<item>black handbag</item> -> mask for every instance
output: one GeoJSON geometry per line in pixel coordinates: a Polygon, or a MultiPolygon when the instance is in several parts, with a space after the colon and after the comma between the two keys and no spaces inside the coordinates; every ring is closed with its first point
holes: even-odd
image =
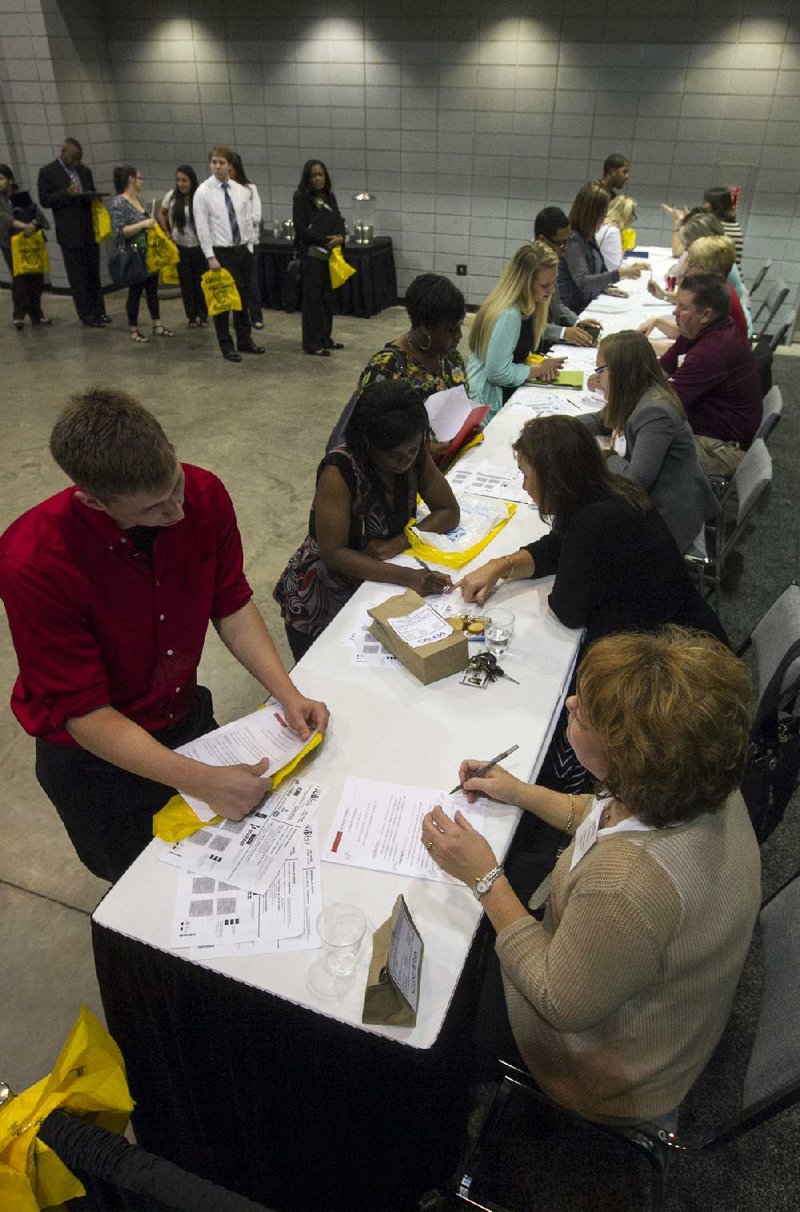
{"type": "Polygon", "coordinates": [[[112,280],[116,285],[127,286],[143,283],[147,277],[147,269],[143,258],[136,247],[125,247],[123,243],[118,243],[115,251],[109,258],[109,270],[112,280]]]}
{"type": "Polygon", "coordinates": [[[759,844],[763,843],[780,822],[800,779],[800,716],[780,708],[780,689],[786,671],[800,654],[800,643],[792,645],[780,663],[763,694],[758,713],[751,730],[747,760],[741,784],[741,789],[759,844]]]}
{"type": "Polygon", "coordinates": [[[287,268],[287,275],[290,281],[295,284],[299,283],[301,276],[301,260],[298,254],[294,254],[288,263],[287,268]]]}

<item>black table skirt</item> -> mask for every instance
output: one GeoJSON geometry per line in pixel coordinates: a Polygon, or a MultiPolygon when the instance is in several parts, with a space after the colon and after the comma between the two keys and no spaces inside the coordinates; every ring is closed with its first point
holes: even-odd
{"type": "MultiPolygon", "coordinates": [[[[397,304],[397,285],[392,243],[390,237],[378,237],[369,245],[348,244],[344,250],[345,259],[358,271],[333,293],[334,314],[368,317],[397,304]]],[[[300,310],[299,287],[289,279],[287,271],[289,262],[294,253],[293,245],[289,242],[276,238],[262,240],[257,250],[262,307],[289,312],[300,310]]]]}
{"type": "Polygon", "coordinates": [[[328,1209],[408,1210],[423,1192],[445,1183],[454,1171],[465,1127],[479,956],[489,936],[480,930],[435,1047],[422,1051],[354,1029],[92,923],[96,967],[108,1028],[123,1052],[135,1108],[133,1123],[139,1144],[193,1172],[283,1212],[328,1209]]]}

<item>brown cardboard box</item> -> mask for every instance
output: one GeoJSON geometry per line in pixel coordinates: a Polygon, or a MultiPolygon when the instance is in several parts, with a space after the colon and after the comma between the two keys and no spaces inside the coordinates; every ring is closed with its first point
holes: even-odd
{"type": "Polygon", "coordinates": [[[403,593],[391,598],[368,611],[373,620],[370,631],[407,669],[425,685],[466,669],[469,660],[467,639],[464,634],[452,630],[445,638],[415,648],[404,641],[389,624],[389,620],[406,616],[426,606],[425,599],[412,590],[408,590],[403,593]]]}

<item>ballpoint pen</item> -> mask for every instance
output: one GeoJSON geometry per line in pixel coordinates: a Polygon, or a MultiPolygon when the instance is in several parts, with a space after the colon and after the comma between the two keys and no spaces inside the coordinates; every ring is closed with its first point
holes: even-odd
{"type": "MultiPolygon", "coordinates": [[[[520,747],[516,744],[511,747],[477,769],[470,774],[470,778],[485,776],[489,769],[507,757],[520,747]]],[[[448,794],[452,795],[463,789],[463,785],[460,781],[448,794]]]]}

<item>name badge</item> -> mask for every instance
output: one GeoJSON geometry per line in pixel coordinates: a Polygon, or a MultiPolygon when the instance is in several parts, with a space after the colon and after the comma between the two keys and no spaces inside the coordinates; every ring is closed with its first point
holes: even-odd
{"type": "Polygon", "coordinates": [[[595,806],[580,825],[575,835],[572,858],[570,864],[571,872],[595,843],[599,829],[600,819],[605,806],[601,803],[595,806]]]}

